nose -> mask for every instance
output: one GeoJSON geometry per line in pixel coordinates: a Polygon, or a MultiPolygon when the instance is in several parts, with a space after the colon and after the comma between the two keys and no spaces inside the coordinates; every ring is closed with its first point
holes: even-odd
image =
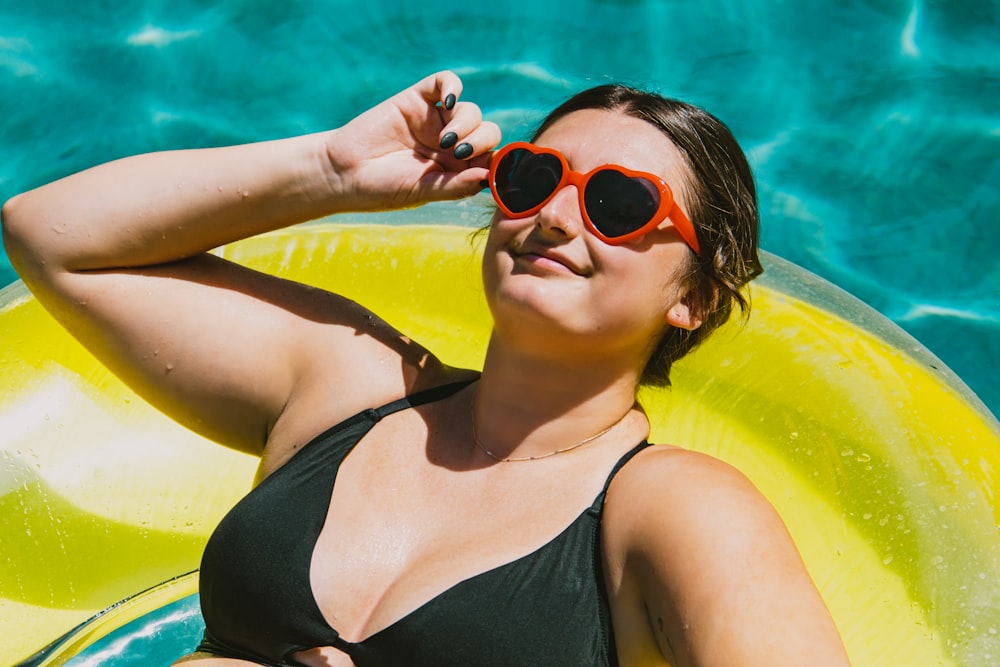
{"type": "Polygon", "coordinates": [[[568,238],[573,238],[581,233],[583,229],[583,222],[577,186],[572,184],[566,184],[555,193],[536,214],[536,223],[540,229],[548,233],[558,234],[568,238]]]}

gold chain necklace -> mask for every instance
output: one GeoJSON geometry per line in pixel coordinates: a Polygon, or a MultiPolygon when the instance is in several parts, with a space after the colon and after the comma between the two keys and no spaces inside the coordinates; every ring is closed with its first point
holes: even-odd
{"type": "Polygon", "coordinates": [[[599,438],[609,432],[625,420],[631,409],[615,422],[603,430],[584,439],[572,445],[543,454],[534,456],[516,457],[501,457],[495,454],[483,445],[479,439],[477,431],[475,413],[475,395],[470,405],[471,424],[474,444],[480,451],[492,459],[500,463],[530,461],[547,458],[577,449],[599,438]]]}

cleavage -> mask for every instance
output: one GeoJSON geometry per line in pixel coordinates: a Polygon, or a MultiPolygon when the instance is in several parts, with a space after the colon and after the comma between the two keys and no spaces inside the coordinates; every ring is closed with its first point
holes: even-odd
{"type": "MultiPolygon", "coordinates": [[[[497,464],[461,471],[431,462],[426,444],[429,429],[424,412],[435,412],[421,407],[394,414],[377,423],[344,459],[336,473],[325,523],[314,548],[310,568],[310,585],[317,605],[328,624],[347,641],[358,642],[395,623],[459,583],[523,557],[548,544],[590,506],[603,487],[607,472],[599,465],[589,465],[584,473],[568,459],[551,466],[497,464]],[[573,485],[557,485],[559,479],[574,479],[573,485]]],[[[435,443],[448,444],[439,429],[435,443]]]]}

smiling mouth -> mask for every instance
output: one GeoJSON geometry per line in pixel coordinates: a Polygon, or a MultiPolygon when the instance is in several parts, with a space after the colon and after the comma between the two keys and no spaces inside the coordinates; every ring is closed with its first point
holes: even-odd
{"type": "Polygon", "coordinates": [[[569,273],[574,275],[583,276],[590,275],[586,271],[577,266],[573,262],[557,253],[548,252],[544,249],[536,248],[514,249],[511,254],[515,261],[521,261],[535,268],[554,273],[569,273]]]}

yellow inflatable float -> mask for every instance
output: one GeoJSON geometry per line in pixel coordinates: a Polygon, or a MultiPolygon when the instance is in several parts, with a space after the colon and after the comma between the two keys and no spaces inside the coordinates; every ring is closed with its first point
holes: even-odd
{"type": "MultiPolygon", "coordinates": [[[[765,277],[753,286],[753,314],[747,326],[729,326],[674,369],[674,388],[644,393],[656,441],[682,444],[724,458],[748,474],[781,512],[841,629],[855,667],[924,666],[992,667],[1000,663],[1000,504],[1000,425],[958,379],[914,340],[847,294],[776,257],[767,256],[765,277]]],[[[250,488],[257,460],[204,441],[166,419],[135,396],[58,327],[19,284],[0,294],[0,620],[0,665],[166,665],[175,655],[155,657],[145,648],[131,663],[121,647],[140,635],[154,642],[179,628],[198,634],[196,570],[204,542],[224,512],[250,488]],[[130,632],[154,612],[156,620],[130,632]],[[133,632],[115,645],[106,639],[133,632]]],[[[419,224],[393,225],[322,221],[224,247],[219,254],[255,267],[346,293],[362,301],[455,365],[480,365],[489,320],[479,289],[478,248],[469,228],[419,224]]],[[[481,218],[475,203],[424,210],[426,216],[481,218]]]]}

